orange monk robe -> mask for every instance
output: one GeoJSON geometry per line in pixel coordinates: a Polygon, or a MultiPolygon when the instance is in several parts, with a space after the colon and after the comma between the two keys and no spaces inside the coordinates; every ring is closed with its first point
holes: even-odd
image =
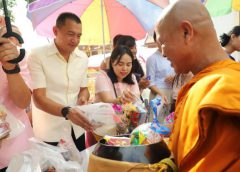
{"type": "Polygon", "coordinates": [[[222,171],[235,172],[240,171],[240,88],[240,64],[231,60],[224,60],[211,65],[206,68],[193,77],[191,81],[180,90],[177,100],[175,122],[172,134],[170,140],[170,148],[172,149],[179,171],[219,172],[222,171]]]}

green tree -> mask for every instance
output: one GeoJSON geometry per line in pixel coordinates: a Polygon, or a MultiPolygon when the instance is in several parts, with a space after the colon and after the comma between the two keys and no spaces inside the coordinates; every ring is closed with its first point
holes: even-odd
{"type": "MultiPolygon", "coordinates": [[[[8,14],[12,21],[14,21],[14,16],[12,14],[12,6],[13,8],[16,4],[17,6],[16,1],[17,0],[6,0],[7,4],[8,12],[8,14]]],[[[2,0],[0,0],[0,14],[3,15],[4,15],[3,7],[2,0]]],[[[36,0],[25,0],[27,3],[28,4],[36,0]]]]}
{"type": "Polygon", "coordinates": [[[25,0],[28,4],[36,0],[25,0]]]}
{"type": "MultiPolygon", "coordinates": [[[[14,7],[16,5],[16,1],[14,0],[8,0],[6,1],[8,10],[8,14],[13,21],[14,19],[14,18],[12,14],[12,9],[11,11],[12,7],[14,7]]],[[[3,6],[2,0],[0,0],[0,9],[1,15],[4,15],[3,6]]]]}

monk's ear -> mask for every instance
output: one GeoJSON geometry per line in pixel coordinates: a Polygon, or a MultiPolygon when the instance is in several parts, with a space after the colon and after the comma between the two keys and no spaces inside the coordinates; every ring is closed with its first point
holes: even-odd
{"type": "Polygon", "coordinates": [[[193,35],[193,29],[192,24],[188,21],[182,21],[180,25],[181,33],[181,34],[183,37],[186,43],[188,42],[192,39],[193,35]]]}

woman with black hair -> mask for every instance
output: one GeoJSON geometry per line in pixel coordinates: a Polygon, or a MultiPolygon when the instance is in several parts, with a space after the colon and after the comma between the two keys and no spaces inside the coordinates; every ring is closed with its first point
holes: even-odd
{"type": "Polygon", "coordinates": [[[137,83],[136,78],[133,74],[133,68],[132,68],[134,57],[130,49],[124,46],[117,46],[113,51],[110,58],[110,68],[107,70],[103,71],[103,70],[99,72],[96,78],[95,87],[95,102],[115,103],[132,102],[137,101],[135,100],[139,98],[140,94],[139,88],[137,83]]]}
{"type": "Polygon", "coordinates": [[[225,51],[229,56],[232,60],[234,60],[236,59],[232,56],[230,55],[235,51],[240,51],[240,26],[235,26],[228,34],[224,33],[220,36],[220,42],[225,51]]]}

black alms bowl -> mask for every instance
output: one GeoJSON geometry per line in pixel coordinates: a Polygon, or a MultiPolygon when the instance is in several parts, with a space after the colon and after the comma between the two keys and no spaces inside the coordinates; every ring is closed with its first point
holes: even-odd
{"type": "Polygon", "coordinates": [[[163,140],[159,142],[153,144],[145,145],[134,145],[121,147],[119,146],[106,145],[104,139],[101,139],[96,146],[93,152],[93,154],[99,157],[100,157],[113,160],[122,161],[132,162],[149,164],[153,164],[158,162],[165,158],[169,157],[171,153],[166,144],[163,140]]]}

